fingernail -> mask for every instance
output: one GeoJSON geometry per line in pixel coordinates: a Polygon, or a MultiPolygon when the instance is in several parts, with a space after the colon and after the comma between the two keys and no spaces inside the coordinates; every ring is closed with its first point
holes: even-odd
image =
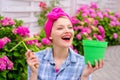
{"type": "Polygon", "coordinates": [[[33,55],[34,55],[33,51],[32,54],[33,55]]]}
{"type": "Polygon", "coordinates": [[[32,51],[28,49],[27,51],[29,52],[32,51]]]}
{"type": "Polygon", "coordinates": [[[103,66],[104,64],[104,62],[102,61],[103,66]]]}

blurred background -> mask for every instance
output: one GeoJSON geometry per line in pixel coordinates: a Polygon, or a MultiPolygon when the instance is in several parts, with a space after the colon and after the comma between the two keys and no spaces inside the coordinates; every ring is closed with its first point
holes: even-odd
{"type": "MultiPolygon", "coordinates": [[[[110,12],[116,13],[117,12],[120,16],[120,4],[119,6],[120,0],[0,0],[0,15],[12,18],[13,19],[21,20],[23,21],[23,25],[29,28],[30,32],[30,35],[36,34],[37,33],[43,28],[46,17],[45,19],[46,12],[46,7],[48,12],[52,7],[57,6],[62,7],[66,13],[67,12],[70,16],[76,16],[76,11],[84,4],[90,5],[92,3],[90,2],[95,2],[102,11],[109,10],[108,14],[110,12]]],[[[92,74],[93,76],[93,80],[119,80],[120,78],[120,63],[119,65],[120,60],[119,56],[120,56],[120,34],[119,30],[120,30],[120,17],[112,16],[112,18],[108,18],[108,16],[105,20],[109,22],[114,18],[114,19],[119,21],[118,24],[112,25],[107,24],[101,21],[101,19],[98,19],[100,25],[105,25],[102,27],[104,27],[106,31],[106,35],[105,40],[108,40],[106,41],[110,42],[111,46],[108,46],[105,56],[105,65],[103,69],[99,70],[92,74]],[[119,33],[119,34],[115,35],[117,37],[113,37],[113,33],[119,33]],[[110,28],[112,27],[113,29],[110,28]]],[[[25,39],[23,38],[18,38],[18,34],[17,37],[15,32],[15,35],[11,33],[14,31],[11,29],[9,29],[13,31],[11,31],[7,34],[10,39],[11,36],[11,42],[13,43],[10,43],[3,48],[0,42],[0,58],[1,60],[1,55],[6,55],[11,59],[14,64],[14,66],[13,70],[10,71],[4,70],[5,72],[4,73],[0,72],[0,80],[7,80],[5,79],[12,80],[23,80],[27,79],[27,67],[24,54],[26,50],[24,46],[21,44],[21,40],[18,39],[25,39]],[[19,46],[16,47],[16,45],[19,45],[19,46]],[[12,47],[14,47],[15,45],[15,48],[12,47]]],[[[17,25],[14,23],[11,25],[12,24],[4,25],[0,24],[0,40],[4,40],[1,38],[5,37],[6,38],[6,34],[5,35],[5,36],[2,34],[6,33],[8,33],[6,31],[7,29],[4,30],[3,28],[6,28],[12,26],[13,27],[17,25]]],[[[81,51],[82,47],[81,50],[80,48],[81,44],[79,46],[80,40],[81,42],[81,36],[78,35],[75,40],[74,40],[76,44],[74,44],[75,46],[77,45],[76,49],[80,49],[79,51],[81,51]]],[[[27,45],[30,49],[35,50],[36,48],[36,51],[43,49],[43,47],[37,45],[37,47],[33,44],[34,47],[29,47],[29,45],[27,45]]],[[[41,33],[40,44],[42,44],[42,41],[41,39],[45,37],[41,33]]],[[[76,17],[84,17],[80,15],[76,17]]],[[[2,17],[0,17],[1,21],[2,23],[2,17]]],[[[38,41],[34,41],[35,43],[37,42],[38,44],[38,41]]],[[[1,70],[1,66],[0,64],[0,68],[1,70]]],[[[27,35],[27,30],[26,33],[27,35]]],[[[45,46],[46,48],[46,43],[45,46]]]]}
{"type": "Polygon", "coordinates": [[[89,4],[92,2],[94,2],[98,4],[98,7],[102,9],[103,10],[108,9],[113,12],[119,12],[120,14],[120,4],[119,6],[120,0],[0,0],[0,14],[4,16],[8,16],[12,18],[15,18],[19,20],[23,20],[24,21],[24,25],[28,26],[31,31],[31,34],[36,33],[36,31],[37,31],[43,26],[38,26],[37,22],[38,18],[38,15],[36,14],[39,14],[41,10],[40,5],[39,7],[40,1],[41,1],[45,2],[49,7],[50,5],[50,3],[54,2],[57,7],[57,5],[63,8],[69,15],[73,16],[78,8],[83,4],[91,5],[89,4]]]}

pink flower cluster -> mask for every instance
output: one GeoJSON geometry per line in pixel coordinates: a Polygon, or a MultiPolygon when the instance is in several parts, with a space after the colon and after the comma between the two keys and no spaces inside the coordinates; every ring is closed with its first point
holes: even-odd
{"type": "Polygon", "coordinates": [[[26,43],[27,44],[31,45],[35,45],[40,48],[42,45],[38,40],[27,40],[26,43]]]}
{"type": "Polygon", "coordinates": [[[91,40],[94,38],[95,39],[100,41],[104,41],[105,35],[105,31],[103,27],[102,26],[98,26],[98,28],[97,28],[93,26],[84,27],[82,26],[76,26],[78,27],[74,26],[74,30],[76,31],[80,31],[77,35],[76,33],[76,37],[78,40],[82,40],[83,38],[83,36],[88,39],[91,40]]]}
{"type": "Polygon", "coordinates": [[[111,15],[107,17],[110,19],[110,26],[112,27],[116,26],[120,26],[120,22],[119,21],[120,15],[117,13],[113,14],[115,15],[111,15]]]}
{"type": "Polygon", "coordinates": [[[100,41],[104,41],[105,35],[105,31],[102,25],[99,25],[98,20],[97,21],[96,17],[99,17],[99,19],[103,19],[104,15],[103,16],[102,11],[98,10],[97,11],[98,7],[96,3],[91,3],[91,5],[90,6],[86,5],[82,5],[77,11],[76,15],[79,16],[78,18],[81,16],[79,14],[81,13],[81,15],[82,18],[78,20],[77,18],[76,20],[76,17],[73,17],[73,20],[77,22],[73,22],[76,24],[76,23],[81,25],[77,26],[74,26],[74,30],[76,31],[80,31],[78,32],[80,33],[76,34],[76,38],[79,40],[82,40],[83,38],[83,37],[88,39],[91,40],[94,38],[95,39],[100,41]]]}
{"type": "Polygon", "coordinates": [[[113,33],[113,38],[116,39],[118,38],[118,34],[117,33],[113,33]]]}
{"type": "Polygon", "coordinates": [[[43,10],[47,10],[48,8],[46,3],[42,2],[39,3],[39,8],[40,6],[43,10]]]}
{"type": "Polygon", "coordinates": [[[37,40],[28,40],[27,39],[26,44],[33,46],[31,45],[34,45],[40,48],[44,46],[45,45],[49,46],[51,43],[51,41],[47,38],[42,38],[41,42],[40,42],[37,40]]]}
{"type": "Polygon", "coordinates": [[[9,38],[5,37],[1,39],[0,40],[0,49],[2,49],[8,42],[12,42],[11,41],[9,38]]]}
{"type": "Polygon", "coordinates": [[[13,67],[13,62],[9,60],[10,59],[6,56],[2,56],[4,57],[0,58],[0,71],[9,70],[11,70],[13,67]]]}
{"type": "Polygon", "coordinates": [[[47,38],[42,38],[42,44],[46,45],[50,45],[51,43],[51,41],[47,38]]]}
{"type": "MultiPolygon", "coordinates": [[[[105,28],[104,30],[105,26],[102,24],[100,24],[100,21],[102,21],[106,18],[109,19],[108,26],[109,28],[109,26],[111,27],[120,26],[120,20],[119,22],[120,16],[118,13],[113,14],[115,15],[111,14],[110,13],[106,8],[106,11],[104,12],[99,9],[97,4],[92,2],[90,6],[86,5],[82,5],[78,10],[77,9],[76,16],[72,18],[74,22],[74,24],[79,24],[78,26],[74,26],[74,30],[78,32],[80,32],[76,34],[76,38],[79,40],[81,40],[86,37],[86,38],[92,40],[90,39],[95,39],[100,41],[104,41],[106,35],[105,34],[105,28]]],[[[113,33],[113,38],[116,39],[118,38],[118,34],[117,33],[113,33]]]]}
{"type": "Polygon", "coordinates": [[[19,26],[19,27],[14,29],[13,32],[15,34],[17,34],[24,37],[27,36],[29,36],[30,31],[29,30],[27,27],[23,26],[19,26]]]}
{"type": "Polygon", "coordinates": [[[3,25],[1,26],[10,26],[15,24],[15,21],[12,19],[8,17],[4,17],[1,21],[0,19],[0,23],[3,25]]]}
{"type": "MultiPolygon", "coordinates": [[[[105,18],[109,18],[110,19],[110,23],[109,24],[111,27],[116,26],[120,26],[120,21],[119,20],[120,16],[119,13],[116,12],[113,16],[113,14],[110,14],[109,10],[106,9],[105,12],[104,12],[99,9],[98,10],[98,5],[95,3],[91,3],[91,5],[90,6],[86,5],[82,5],[77,11],[76,14],[77,12],[77,14],[81,12],[82,13],[82,17],[96,18],[97,17],[101,19],[105,18]]],[[[94,26],[95,26],[95,25],[94,24],[94,26]]]]}

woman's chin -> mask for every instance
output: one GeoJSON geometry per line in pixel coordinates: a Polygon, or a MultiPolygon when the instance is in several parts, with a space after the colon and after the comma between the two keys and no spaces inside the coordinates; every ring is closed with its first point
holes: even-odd
{"type": "Polygon", "coordinates": [[[65,44],[61,47],[66,48],[68,48],[72,45],[70,44],[65,44]]]}

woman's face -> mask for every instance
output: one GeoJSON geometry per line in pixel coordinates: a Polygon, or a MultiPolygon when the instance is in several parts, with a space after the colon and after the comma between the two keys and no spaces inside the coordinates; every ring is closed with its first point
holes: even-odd
{"type": "Polygon", "coordinates": [[[65,47],[69,47],[72,43],[73,38],[74,34],[74,32],[72,24],[70,20],[66,17],[61,17],[57,19],[53,24],[53,25],[50,38],[54,46],[65,47]]]}

